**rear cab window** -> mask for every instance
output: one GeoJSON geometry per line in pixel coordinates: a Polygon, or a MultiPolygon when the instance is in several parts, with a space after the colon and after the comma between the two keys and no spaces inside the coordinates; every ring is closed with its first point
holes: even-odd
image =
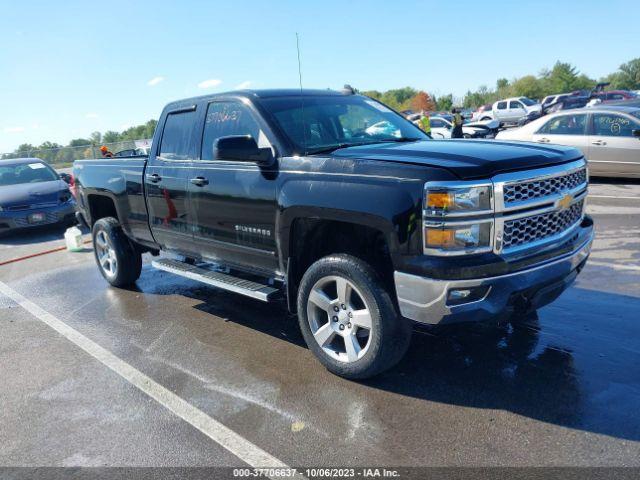
{"type": "Polygon", "coordinates": [[[174,112],[168,114],[165,122],[158,156],[163,160],[190,160],[195,158],[196,152],[196,146],[195,137],[197,130],[197,117],[195,108],[190,110],[174,112]]]}

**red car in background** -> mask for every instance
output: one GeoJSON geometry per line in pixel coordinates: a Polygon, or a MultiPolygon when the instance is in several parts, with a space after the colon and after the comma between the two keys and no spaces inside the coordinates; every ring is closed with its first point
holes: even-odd
{"type": "Polygon", "coordinates": [[[639,97],[633,92],[628,91],[624,90],[610,90],[608,91],[604,91],[596,92],[592,93],[592,98],[598,98],[604,102],[626,100],[634,100],[639,97]]]}

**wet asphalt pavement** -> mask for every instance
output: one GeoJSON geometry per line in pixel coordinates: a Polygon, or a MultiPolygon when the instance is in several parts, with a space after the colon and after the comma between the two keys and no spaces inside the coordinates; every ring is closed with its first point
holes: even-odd
{"type": "MultiPolygon", "coordinates": [[[[262,449],[291,466],[348,465],[415,466],[640,466],[640,184],[604,183],[593,184],[588,207],[596,219],[597,237],[590,261],[572,288],[553,304],[507,326],[462,325],[439,330],[417,329],[406,358],[394,369],[372,380],[358,383],[341,379],[326,372],[306,349],[295,322],[280,304],[265,304],[154,270],[147,262],[134,290],[108,288],[95,266],[92,252],[57,252],[0,266],[0,280],[46,311],[262,449]]],[[[0,293],[0,466],[242,466],[242,461],[97,361],[9,298],[0,293]]],[[[61,230],[35,232],[0,239],[0,262],[62,245],[61,230]]]]}

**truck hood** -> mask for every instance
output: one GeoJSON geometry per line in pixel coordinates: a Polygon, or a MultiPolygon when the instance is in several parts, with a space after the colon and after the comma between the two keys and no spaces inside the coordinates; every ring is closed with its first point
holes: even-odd
{"type": "Polygon", "coordinates": [[[46,182],[28,183],[4,186],[0,186],[0,206],[4,207],[8,207],[20,205],[29,205],[58,202],[60,192],[65,192],[68,188],[67,184],[61,180],[55,180],[46,182]]]}
{"type": "Polygon", "coordinates": [[[550,166],[575,160],[583,156],[576,148],[555,145],[551,146],[525,142],[506,142],[491,140],[433,140],[407,143],[383,143],[372,145],[350,147],[337,150],[332,154],[338,158],[357,158],[369,160],[415,164],[447,169],[462,180],[490,177],[499,173],[550,166]]]}

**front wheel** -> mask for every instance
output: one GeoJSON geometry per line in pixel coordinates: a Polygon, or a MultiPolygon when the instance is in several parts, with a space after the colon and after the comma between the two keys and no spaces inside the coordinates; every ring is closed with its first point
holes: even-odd
{"type": "Polygon", "coordinates": [[[376,273],[367,263],[353,256],[340,254],[325,257],[312,264],[304,275],[299,288],[297,305],[300,328],[309,348],[326,368],[337,375],[352,379],[368,378],[390,368],[402,358],[409,344],[411,333],[411,323],[399,316],[391,297],[376,273]]]}
{"type": "Polygon", "coordinates": [[[120,225],[114,217],[104,217],[95,222],[92,231],[95,258],[102,275],[112,286],[123,287],[133,284],[140,276],[142,265],[141,255],[131,243],[122,230],[120,225]]]}

